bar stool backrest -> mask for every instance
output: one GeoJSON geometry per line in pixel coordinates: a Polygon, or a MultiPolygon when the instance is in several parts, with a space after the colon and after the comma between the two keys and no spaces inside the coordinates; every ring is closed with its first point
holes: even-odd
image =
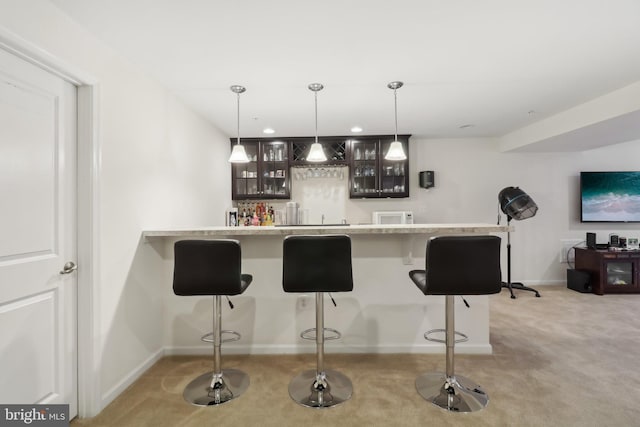
{"type": "Polygon", "coordinates": [[[236,295],[243,292],[247,284],[243,283],[241,271],[241,249],[238,241],[229,239],[220,239],[216,240],[184,240],[176,242],[174,246],[175,263],[174,267],[173,288],[175,294],[180,296],[199,295],[236,295]]]}
{"type": "Polygon", "coordinates": [[[501,279],[500,256],[501,239],[496,236],[440,236],[429,239],[426,249],[426,276],[425,285],[422,289],[425,295],[479,295],[499,293],[501,289],[501,279]]]}
{"type": "Polygon", "coordinates": [[[351,248],[351,241],[348,235],[294,235],[285,237],[283,245],[283,288],[285,292],[339,292],[352,291],[353,287],[351,248]]]}

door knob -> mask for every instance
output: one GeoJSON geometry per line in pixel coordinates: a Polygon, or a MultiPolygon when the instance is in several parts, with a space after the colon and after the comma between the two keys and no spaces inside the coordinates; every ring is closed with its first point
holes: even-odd
{"type": "Polygon", "coordinates": [[[66,263],[65,263],[62,270],[61,269],[60,274],[69,274],[76,270],[77,270],[77,266],[74,262],[70,261],[66,263]]]}

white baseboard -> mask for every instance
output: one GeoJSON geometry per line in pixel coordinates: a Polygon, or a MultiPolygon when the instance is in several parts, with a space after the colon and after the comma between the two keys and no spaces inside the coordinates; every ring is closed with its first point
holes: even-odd
{"type": "Polygon", "coordinates": [[[161,348],[144,361],[137,367],[134,369],[112,388],[102,395],[100,411],[108,405],[128,387],[132,384],[154,364],[164,356],[165,350],[161,348]]]}

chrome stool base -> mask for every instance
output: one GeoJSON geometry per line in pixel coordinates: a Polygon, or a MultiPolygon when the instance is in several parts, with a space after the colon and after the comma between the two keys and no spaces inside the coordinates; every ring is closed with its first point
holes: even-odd
{"type": "Polygon", "coordinates": [[[209,372],[198,377],[189,383],[183,392],[183,396],[186,401],[194,405],[203,406],[210,406],[222,404],[238,397],[246,391],[249,385],[249,377],[245,372],[235,369],[223,369],[221,377],[217,380],[217,387],[211,387],[214,380],[214,372],[209,372]]]}
{"type": "Polygon", "coordinates": [[[448,411],[455,412],[474,412],[482,409],[486,407],[488,403],[489,397],[480,387],[471,380],[465,377],[456,375],[448,378],[445,373],[427,373],[418,377],[415,382],[417,391],[423,398],[437,406],[448,411]]]}
{"type": "Polygon", "coordinates": [[[341,373],[333,370],[325,370],[323,375],[318,375],[317,370],[309,370],[301,373],[292,379],[289,385],[289,393],[291,398],[302,406],[317,408],[330,407],[339,405],[350,399],[353,391],[352,383],[348,377],[341,373]]]}

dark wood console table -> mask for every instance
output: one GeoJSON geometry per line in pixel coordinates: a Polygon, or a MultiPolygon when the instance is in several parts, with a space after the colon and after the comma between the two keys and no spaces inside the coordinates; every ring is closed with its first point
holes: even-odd
{"type": "Polygon", "coordinates": [[[593,292],[599,295],[603,295],[609,293],[640,293],[640,251],[636,250],[632,251],[621,251],[599,250],[580,248],[575,248],[575,268],[589,273],[591,277],[591,283],[593,292]]]}

